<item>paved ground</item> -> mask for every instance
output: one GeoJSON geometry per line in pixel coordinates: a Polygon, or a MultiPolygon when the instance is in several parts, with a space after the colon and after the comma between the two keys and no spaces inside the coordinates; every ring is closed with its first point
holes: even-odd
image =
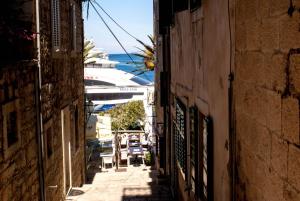
{"type": "Polygon", "coordinates": [[[143,165],[135,166],[130,165],[130,166],[126,168],[122,167],[119,172],[115,172],[115,168],[109,168],[100,172],[95,170],[94,174],[90,174],[91,184],[86,184],[82,187],[73,189],[71,193],[72,196],[68,196],[67,200],[78,201],[170,201],[172,200],[168,186],[161,184],[163,183],[161,179],[157,179],[157,171],[153,170],[148,166],[143,165]]]}

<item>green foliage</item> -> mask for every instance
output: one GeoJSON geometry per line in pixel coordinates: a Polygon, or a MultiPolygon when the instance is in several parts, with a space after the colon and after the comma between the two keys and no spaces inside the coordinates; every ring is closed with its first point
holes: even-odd
{"type": "MultiPolygon", "coordinates": [[[[145,112],[142,101],[134,101],[130,102],[127,102],[129,103],[119,105],[108,111],[105,113],[109,113],[112,118],[112,130],[128,130],[143,129],[140,123],[144,121],[145,117],[145,112]]],[[[100,115],[104,115],[105,112],[101,112],[100,115]]]]}
{"type": "Polygon", "coordinates": [[[149,165],[153,165],[154,163],[154,156],[152,152],[147,152],[145,155],[145,164],[149,166],[149,165]]]}

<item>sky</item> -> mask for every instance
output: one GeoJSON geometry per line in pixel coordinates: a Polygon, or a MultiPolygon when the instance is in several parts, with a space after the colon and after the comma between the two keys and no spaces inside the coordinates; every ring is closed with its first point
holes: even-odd
{"type": "MultiPolygon", "coordinates": [[[[153,0],[96,0],[106,11],[109,15],[125,29],[131,34],[144,42],[151,44],[147,36],[148,35],[153,35],[153,0]]],[[[101,20],[91,5],[89,8],[89,15],[87,19],[86,5],[84,3],[84,9],[83,13],[84,21],[84,30],[85,38],[93,40],[97,48],[102,48],[106,52],[111,54],[118,53],[124,53],[121,47],[117,42],[101,20]]],[[[138,52],[136,46],[140,46],[139,43],[128,35],[113,23],[102,11],[103,10],[97,9],[128,52],[138,52]]]]}

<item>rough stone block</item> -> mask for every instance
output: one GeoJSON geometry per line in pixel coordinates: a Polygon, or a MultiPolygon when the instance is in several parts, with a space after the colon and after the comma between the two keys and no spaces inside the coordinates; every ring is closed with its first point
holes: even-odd
{"type": "Polygon", "coordinates": [[[245,1],[241,1],[241,3],[244,3],[246,8],[245,11],[245,17],[246,19],[250,19],[257,18],[257,13],[259,5],[259,3],[258,5],[259,0],[243,0],[245,1]]]}
{"type": "Polygon", "coordinates": [[[248,115],[241,113],[237,115],[237,137],[239,141],[240,139],[241,145],[241,149],[246,150],[261,160],[267,163],[268,163],[270,159],[271,149],[271,135],[266,127],[260,124],[253,119],[248,116],[248,115]]]}
{"type": "Polygon", "coordinates": [[[291,144],[289,145],[288,162],[288,182],[292,185],[298,188],[300,187],[300,149],[297,147],[291,144]]]}
{"type": "Polygon", "coordinates": [[[33,159],[37,158],[36,147],[37,147],[34,142],[36,141],[33,141],[29,144],[33,146],[28,146],[28,148],[26,150],[26,160],[29,161],[33,160],[33,159]]]}
{"type": "Polygon", "coordinates": [[[261,49],[260,33],[261,27],[261,22],[255,18],[247,21],[246,22],[245,24],[246,28],[246,38],[247,50],[254,51],[252,50],[257,50],[261,49]]]}
{"type": "Polygon", "coordinates": [[[288,153],[288,146],[287,142],[284,141],[279,138],[275,135],[273,135],[272,138],[271,158],[271,166],[274,171],[282,178],[286,179],[287,177],[287,171],[288,153]]]}
{"type": "Polygon", "coordinates": [[[9,185],[5,186],[3,191],[2,200],[4,201],[8,201],[13,200],[13,191],[12,186],[10,183],[9,185]]]}
{"type": "Polygon", "coordinates": [[[264,179],[265,179],[265,186],[260,187],[264,189],[263,192],[265,200],[272,201],[286,201],[284,198],[283,194],[284,184],[284,180],[280,178],[280,176],[274,171],[269,171],[264,179]]]}
{"type": "Polygon", "coordinates": [[[272,1],[272,3],[270,5],[270,16],[277,16],[282,14],[286,14],[288,9],[290,5],[290,1],[284,0],[275,0],[277,1],[272,1]]]}
{"type": "Polygon", "coordinates": [[[247,31],[245,25],[245,23],[241,23],[243,24],[236,24],[235,36],[235,40],[236,48],[238,51],[242,51],[246,49],[247,43],[246,44],[247,40],[246,33],[247,31]]]}
{"type": "Polygon", "coordinates": [[[284,185],[284,191],[283,193],[285,200],[290,201],[299,201],[300,199],[300,188],[297,189],[288,183],[286,182],[284,185]]]}
{"type": "Polygon", "coordinates": [[[265,0],[261,1],[258,1],[258,10],[257,10],[259,18],[258,16],[258,18],[263,19],[265,19],[269,17],[270,15],[270,5],[272,2],[272,0],[265,0]]]}
{"type": "Polygon", "coordinates": [[[288,15],[287,14],[283,15],[279,18],[280,24],[279,37],[279,41],[280,49],[286,52],[290,49],[293,48],[299,48],[300,46],[300,41],[299,22],[299,12],[294,12],[293,18],[288,15]]]}
{"type": "Polygon", "coordinates": [[[282,93],[285,89],[287,80],[285,71],[286,65],[286,60],[287,56],[284,54],[278,53],[272,54],[274,53],[265,53],[264,56],[264,63],[263,67],[260,72],[262,75],[261,86],[265,87],[271,90],[277,91],[282,93]]]}
{"type": "Polygon", "coordinates": [[[267,107],[267,113],[262,113],[261,115],[265,116],[265,117],[267,124],[268,129],[274,132],[278,135],[281,135],[281,95],[273,91],[267,90],[262,89],[261,92],[260,96],[262,97],[262,107],[267,107]]]}
{"type": "Polygon", "coordinates": [[[246,4],[242,1],[236,1],[236,16],[239,16],[236,19],[236,24],[243,24],[246,18],[245,16],[246,10],[246,4]]]}
{"type": "Polygon", "coordinates": [[[299,144],[299,117],[299,103],[298,99],[290,97],[282,99],[282,130],[283,138],[289,142],[299,144]]]}
{"type": "Polygon", "coordinates": [[[290,76],[290,90],[292,94],[296,95],[300,95],[300,54],[294,54],[290,56],[290,70],[289,68],[290,76]]]}
{"type": "Polygon", "coordinates": [[[279,49],[279,21],[277,18],[267,19],[262,21],[261,29],[260,32],[255,33],[258,34],[260,33],[260,39],[263,53],[264,52],[272,52],[279,49]]]}
{"type": "Polygon", "coordinates": [[[244,53],[238,54],[236,59],[238,60],[236,67],[236,78],[246,81],[256,83],[261,81],[265,77],[262,77],[262,73],[260,73],[261,69],[263,68],[264,56],[262,53],[258,52],[246,52],[244,53]]]}

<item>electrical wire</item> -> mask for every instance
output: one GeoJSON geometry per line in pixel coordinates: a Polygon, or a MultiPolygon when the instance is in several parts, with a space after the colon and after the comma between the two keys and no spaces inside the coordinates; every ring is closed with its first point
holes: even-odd
{"type": "MultiPolygon", "coordinates": [[[[136,67],[137,69],[138,67],[138,65],[136,63],[125,48],[117,37],[111,29],[104,19],[98,11],[95,6],[90,0],[89,2],[97,14],[113,36],[118,43],[132,62],[136,67]]],[[[111,20],[115,23],[124,31],[136,40],[140,41],[139,40],[131,34],[127,31],[112,18],[100,5],[99,3],[94,0],[93,2],[108,16],[111,20]]],[[[147,80],[151,81],[149,77],[143,72],[144,75],[147,80]]],[[[136,76],[140,75],[138,74],[134,76],[136,76]]]]}
{"type": "Polygon", "coordinates": [[[131,34],[117,22],[109,15],[99,3],[95,0],[94,1],[94,2],[107,16],[121,29],[126,33],[133,38],[138,41],[140,41],[139,39],[131,34]]]}
{"type": "Polygon", "coordinates": [[[95,11],[105,25],[113,36],[118,43],[124,51],[129,58],[130,58],[133,63],[133,64],[137,66],[136,63],[127,51],[120,41],[117,37],[113,32],[104,19],[97,10],[92,2],[90,2],[92,7],[93,7],[95,11]]]}

